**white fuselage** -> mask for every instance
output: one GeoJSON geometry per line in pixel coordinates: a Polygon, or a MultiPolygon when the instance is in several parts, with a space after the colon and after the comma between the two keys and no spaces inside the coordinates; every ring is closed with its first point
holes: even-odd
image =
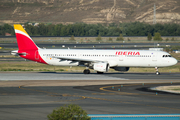
{"type": "Polygon", "coordinates": [[[121,66],[124,67],[165,67],[175,65],[177,62],[177,60],[169,55],[171,54],[166,53],[168,52],[160,51],[138,50],[95,50],[75,49],[38,49],[39,53],[42,58],[46,63],[51,65],[66,66],[80,66],[79,61],[73,60],[74,59],[88,60],[95,61],[103,61],[109,63],[109,67],[121,66]],[[69,58],[66,60],[62,60],[57,57],[64,58],[69,58]]]}
{"type": "Polygon", "coordinates": [[[111,68],[117,71],[128,71],[130,66],[131,67],[155,67],[156,69],[156,73],[157,75],[161,74],[158,71],[158,67],[165,67],[174,65],[178,62],[175,58],[171,57],[168,53],[161,51],[136,50],[98,50],[76,49],[58,49],[60,50],[54,49],[42,49],[38,47],[20,24],[15,24],[14,27],[18,45],[19,50],[12,51],[12,54],[23,58],[26,59],[45,64],[60,66],[84,66],[87,68],[82,72],[85,74],[89,74],[91,69],[95,70],[99,74],[106,72],[108,72],[109,68],[111,68]]]}

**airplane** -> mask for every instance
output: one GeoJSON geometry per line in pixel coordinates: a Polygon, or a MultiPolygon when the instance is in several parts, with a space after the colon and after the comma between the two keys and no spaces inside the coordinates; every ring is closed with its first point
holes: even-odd
{"type": "Polygon", "coordinates": [[[159,67],[165,67],[172,66],[176,64],[177,64],[177,60],[174,58],[168,53],[163,51],[141,50],[105,50],[83,49],[47,49],[39,48],[20,24],[14,24],[14,28],[16,36],[18,46],[18,50],[15,50],[11,52],[12,55],[19,56],[25,59],[31,60],[37,62],[50,65],[59,66],[82,66],[87,68],[82,72],[85,74],[90,74],[90,69],[96,70],[98,74],[101,74],[108,71],[110,68],[115,70],[118,71],[128,71],[130,67],[154,67],[156,71],[156,74],[159,75],[160,73],[158,70],[159,67]]]}

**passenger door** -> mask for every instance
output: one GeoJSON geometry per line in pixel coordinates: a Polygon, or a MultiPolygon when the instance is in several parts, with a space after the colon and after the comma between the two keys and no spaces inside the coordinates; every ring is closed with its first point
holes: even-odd
{"type": "Polygon", "coordinates": [[[39,50],[35,51],[35,60],[39,60],[39,55],[38,51],[39,50]]]}
{"type": "Polygon", "coordinates": [[[152,53],[152,61],[155,62],[157,61],[157,53],[152,53]]]}

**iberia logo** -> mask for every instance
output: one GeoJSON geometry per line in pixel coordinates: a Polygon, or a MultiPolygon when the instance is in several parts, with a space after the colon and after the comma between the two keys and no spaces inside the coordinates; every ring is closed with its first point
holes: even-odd
{"type": "Polygon", "coordinates": [[[140,52],[135,52],[131,51],[127,52],[129,51],[118,51],[117,50],[116,55],[140,55],[140,52]]]}

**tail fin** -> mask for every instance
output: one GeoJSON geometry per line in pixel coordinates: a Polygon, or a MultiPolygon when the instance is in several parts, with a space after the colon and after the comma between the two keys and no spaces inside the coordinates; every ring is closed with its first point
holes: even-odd
{"type": "Polygon", "coordinates": [[[38,47],[31,38],[20,24],[14,24],[14,28],[15,32],[18,45],[19,50],[38,50],[39,48],[38,47]]]}

